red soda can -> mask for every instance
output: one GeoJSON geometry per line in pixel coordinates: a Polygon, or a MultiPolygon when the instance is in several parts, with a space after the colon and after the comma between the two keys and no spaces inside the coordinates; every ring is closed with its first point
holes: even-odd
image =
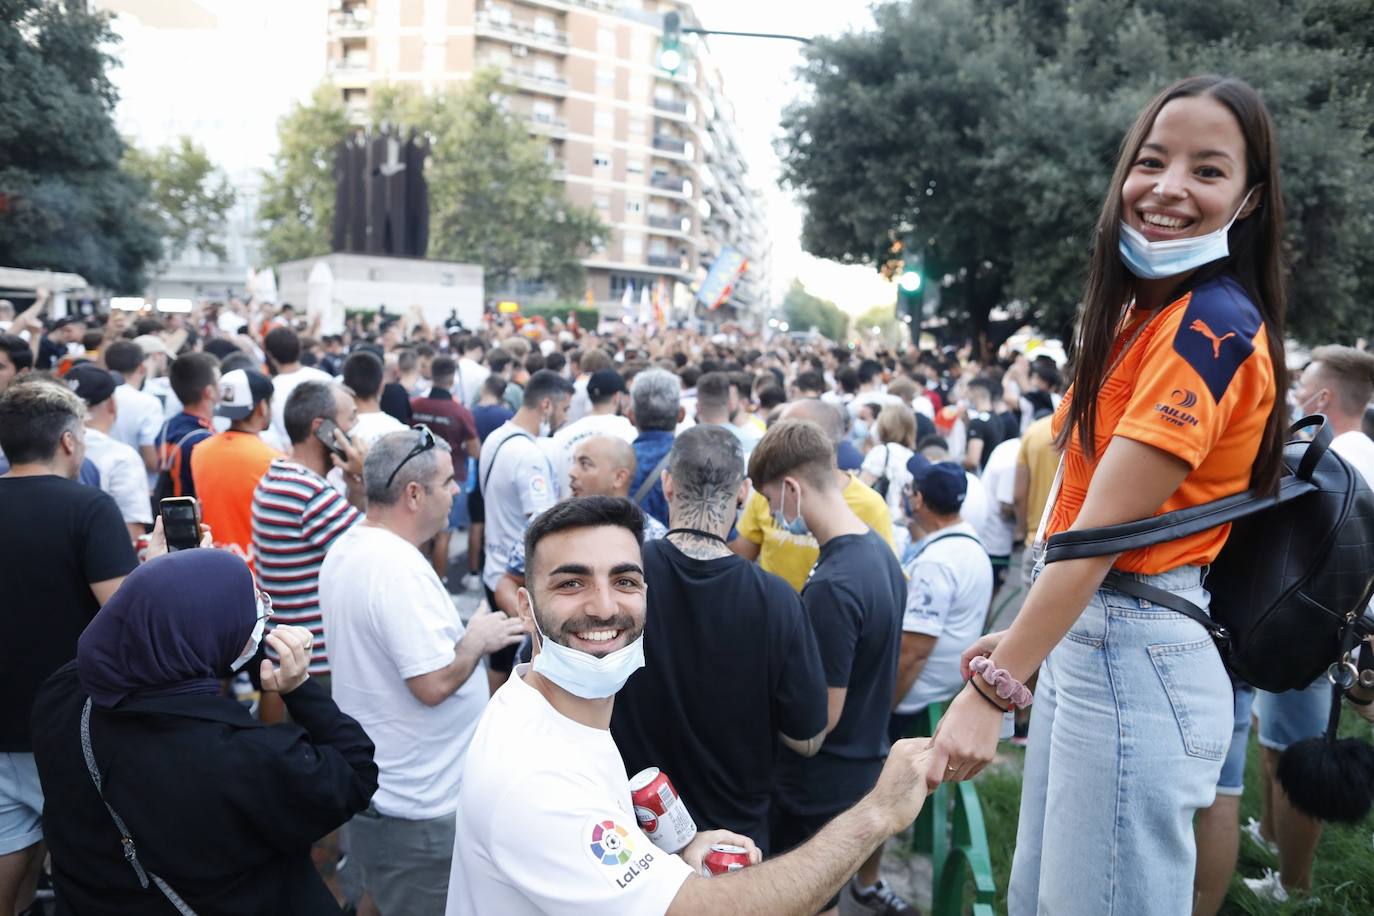
{"type": "Polygon", "coordinates": [[[703,859],[701,872],[704,878],[742,869],[751,865],[750,856],[747,850],[743,847],[727,844],[713,844],[703,859]]]}
{"type": "Polygon", "coordinates": [[[145,561],[150,542],[150,537],[147,533],[138,536],[135,542],[135,547],[137,559],[141,563],[145,561]]]}
{"type": "Polygon", "coordinates": [[[667,776],[654,766],[636,774],[629,782],[635,815],[642,830],[657,847],[668,853],[676,853],[688,844],[697,832],[695,823],[667,776]]]}

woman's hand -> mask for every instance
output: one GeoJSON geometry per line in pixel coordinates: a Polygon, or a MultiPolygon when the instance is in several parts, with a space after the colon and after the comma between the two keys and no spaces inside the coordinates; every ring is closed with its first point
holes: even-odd
{"type": "Polygon", "coordinates": [[[970,665],[973,658],[983,656],[990,656],[1006,634],[1006,629],[984,635],[966,649],[961,656],[961,677],[965,682],[972,676],[970,665]]]}
{"type": "Polygon", "coordinates": [[[271,659],[263,659],[260,670],[261,687],[264,691],[288,694],[307,680],[313,637],[308,629],[291,626],[279,626],[266,635],[266,641],[278,656],[278,663],[274,665],[271,659]]]}
{"type": "MultiPolygon", "coordinates": [[[[143,563],[169,552],[164,529],[162,517],[160,515],[155,519],[153,531],[149,535],[149,541],[148,546],[144,552],[143,563]]],[[[212,532],[209,525],[200,523],[201,538],[198,548],[210,548],[214,547],[212,532]]]]}
{"type": "Polygon", "coordinates": [[[931,791],[942,782],[958,782],[972,778],[994,759],[1004,716],[982,697],[973,695],[974,688],[967,685],[950,704],[940,721],[932,741],[933,753],[926,779],[931,791]]]}
{"type": "Polygon", "coordinates": [[[702,874],[702,863],[706,854],[714,844],[734,845],[744,848],[748,853],[751,865],[758,864],[763,856],[753,840],[745,836],[725,830],[712,830],[697,833],[689,843],[678,855],[698,874],[702,874]]]}

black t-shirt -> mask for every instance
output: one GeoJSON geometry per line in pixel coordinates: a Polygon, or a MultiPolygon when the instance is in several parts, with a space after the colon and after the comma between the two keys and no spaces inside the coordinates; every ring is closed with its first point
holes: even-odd
{"type": "Polygon", "coordinates": [[[918,445],[929,436],[937,435],[937,429],[932,419],[920,413],[916,413],[915,417],[917,430],[916,441],[918,445]]]}
{"type": "Polygon", "coordinates": [[[0,579],[5,596],[0,602],[0,733],[0,752],[26,752],[31,749],[29,715],[38,686],[55,670],[75,657],[78,637],[100,607],[88,584],[128,575],[138,564],[123,518],[114,500],[102,491],[53,475],[34,477],[0,478],[0,579]]]}
{"type": "Polygon", "coordinates": [[[985,468],[992,452],[1002,440],[1002,426],[997,417],[989,414],[972,415],[968,424],[967,441],[981,440],[983,444],[979,465],[980,471],[985,468]]]}
{"type": "Polygon", "coordinates": [[[1020,416],[1010,411],[1004,411],[995,415],[994,419],[999,422],[1000,442],[1020,437],[1020,416]]]}
{"type": "Polygon", "coordinates": [[[828,716],[825,678],[817,645],[797,595],[784,580],[736,556],[705,560],[688,557],[666,539],[644,544],[643,561],[649,589],[645,639],[646,666],[633,674],[615,699],[611,730],[630,776],[649,766],[657,766],[670,777],[700,829],[730,828],[767,847],[769,806],[781,733],[797,739],[807,739],[823,731],[828,716]]]}
{"type": "Polygon", "coordinates": [[[779,775],[775,801],[788,811],[803,815],[833,814],[850,806],[873,786],[889,749],[888,722],[892,708],[906,594],[906,582],[893,550],[871,529],[863,535],[843,535],[825,543],[801,597],[816,636],[828,687],[848,689],[841,717],[816,756],[806,759],[784,747],[780,752],[779,775]]]}

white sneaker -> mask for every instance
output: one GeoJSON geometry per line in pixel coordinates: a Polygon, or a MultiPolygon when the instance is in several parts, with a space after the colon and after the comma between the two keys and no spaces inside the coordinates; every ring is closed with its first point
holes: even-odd
{"type": "Polygon", "coordinates": [[[482,581],[479,574],[470,572],[463,576],[460,583],[463,591],[468,592],[480,591],[482,586],[482,581]]]}
{"type": "Polygon", "coordinates": [[[1247,878],[1242,880],[1248,889],[1258,898],[1265,901],[1277,903],[1288,902],[1289,896],[1281,881],[1278,873],[1271,869],[1267,869],[1261,878],[1247,878]]]}
{"type": "Polygon", "coordinates": [[[1254,818],[1250,818],[1242,828],[1243,834],[1250,838],[1257,846],[1272,856],[1277,857],[1279,852],[1276,843],[1264,838],[1261,832],[1259,822],[1254,818]]]}

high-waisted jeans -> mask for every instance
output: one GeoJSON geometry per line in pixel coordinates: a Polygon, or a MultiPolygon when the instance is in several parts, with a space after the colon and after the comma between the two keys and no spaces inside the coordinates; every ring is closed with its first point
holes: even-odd
{"type": "MultiPolygon", "coordinates": [[[[1034,701],[1009,899],[1010,916],[1184,916],[1191,912],[1196,854],[1192,823],[1195,810],[1211,805],[1233,727],[1233,692],[1215,643],[1200,624],[1178,613],[1104,587],[1095,594],[1078,620],[1041,667],[1034,701]]],[[[1200,568],[1191,566],[1137,579],[1178,595],[1205,609],[1209,604],[1200,568]]]]}

